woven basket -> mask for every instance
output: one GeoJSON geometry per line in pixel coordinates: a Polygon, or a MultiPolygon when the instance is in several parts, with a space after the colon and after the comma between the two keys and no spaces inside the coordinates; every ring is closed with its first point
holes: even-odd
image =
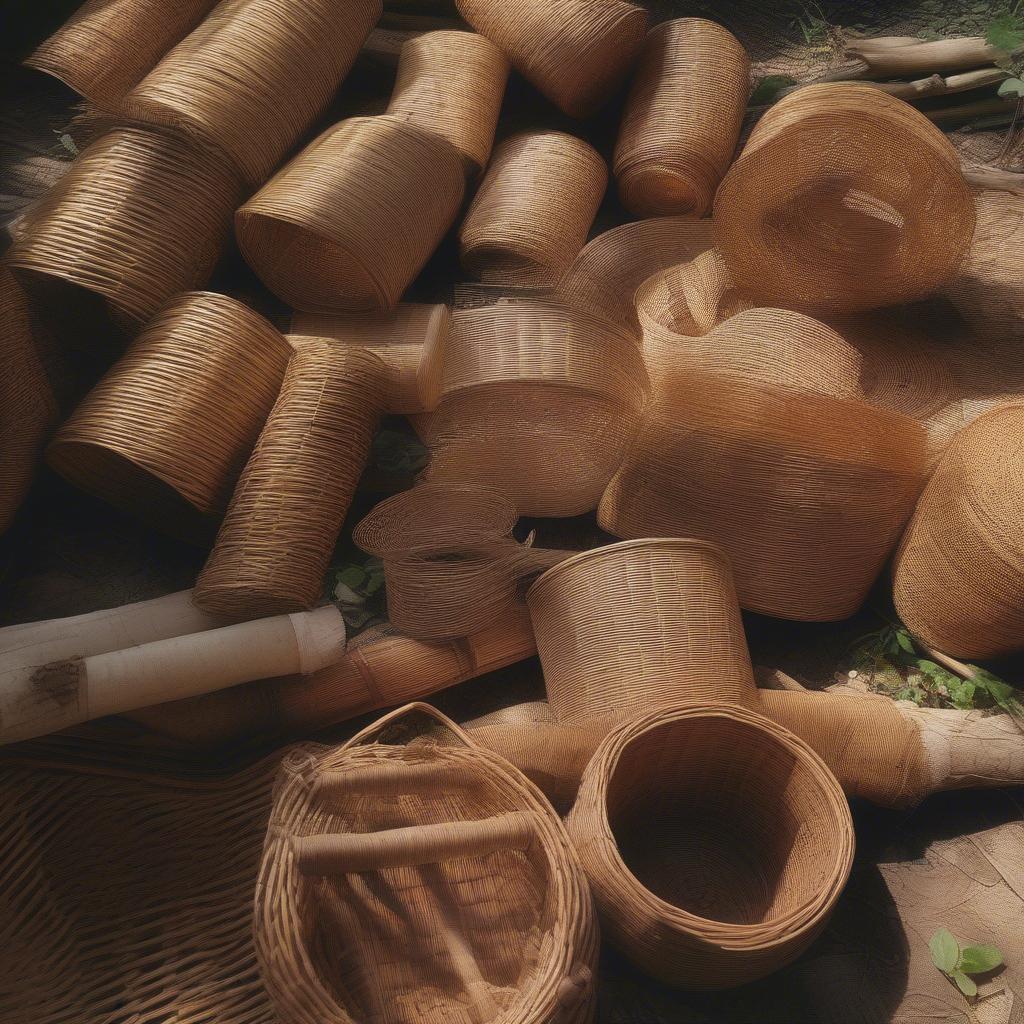
{"type": "Polygon", "coordinates": [[[454,724],[426,705],[410,705],[369,727],[345,745],[317,757],[291,758],[278,780],[257,889],[254,936],[263,978],[282,1024],[350,1024],[384,1015],[396,1024],[474,1024],[496,1022],[580,1024],[591,1019],[598,936],[586,882],[561,823],[540,793],[505,761],[478,746],[454,724]]]}
{"type": "Polygon", "coordinates": [[[463,198],[464,174],[460,155],[447,141],[393,117],[350,118],[327,130],[296,157],[236,213],[236,235],[244,256],[270,289],[295,308],[317,311],[392,309],[428,259],[456,217],[463,198]]]}
{"type": "Polygon", "coordinates": [[[823,84],[799,89],[771,108],[757,126],[717,192],[714,207],[715,239],[738,284],[760,303],[833,314],[911,301],[935,290],[955,274],[970,245],[975,223],[974,205],[954,148],[931,122],[907,103],[865,84],[823,84]]]}
{"type": "Polygon", "coordinates": [[[381,0],[309,0],[297,5],[283,0],[222,0],[201,25],[180,43],[124,98],[123,112],[132,119],[181,129],[228,154],[251,187],[261,184],[326,107],[354,61],[366,36],[382,12],[381,0]]]}
{"type": "Polygon", "coordinates": [[[731,161],[738,142],[750,87],[750,64],[745,49],[724,27],[700,18],[682,18],[661,23],[648,34],[629,93],[612,162],[622,204],[637,216],[695,213],[700,217],[710,210],[716,190],[731,161]]]}
{"type": "MultiPolygon", "coordinates": [[[[231,213],[241,199],[241,183],[229,163],[217,154],[172,136],[137,127],[116,127],[92,144],[32,212],[26,230],[10,251],[9,265],[30,277],[34,288],[57,282],[99,294],[116,318],[134,327],[150,318],[163,303],[180,292],[205,285],[230,231],[231,213]]],[[[52,297],[49,301],[64,302],[65,297],[52,297]]]]}
{"type": "Polygon", "coordinates": [[[276,399],[291,351],[283,337],[262,317],[229,297],[205,292],[181,295],[166,307],[77,408],[47,449],[47,462],[71,483],[173,533],[208,535],[227,506],[234,485],[276,399]]]}
{"type": "Polygon", "coordinates": [[[383,405],[386,367],[375,354],[322,339],[298,338],[277,399],[252,454],[240,478],[212,552],[197,581],[193,598],[199,608],[231,619],[252,619],[312,608],[322,594],[324,575],[368,455],[383,405]]]}
{"type": "Polygon", "coordinates": [[[402,46],[395,85],[386,112],[444,138],[461,153],[471,174],[476,175],[488,164],[509,71],[509,62],[500,49],[483,36],[471,32],[434,31],[412,38],[402,46]]]}
{"type": "Polygon", "coordinates": [[[604,195],[608,172],[602,157],[585,141],[561,132],[545,131],[519,134],[506,139],[499,146],[459,230],[460,259],[464,270],[487,283],[529,287],[549,287],[559,281],[579,254],[604,195]]]}

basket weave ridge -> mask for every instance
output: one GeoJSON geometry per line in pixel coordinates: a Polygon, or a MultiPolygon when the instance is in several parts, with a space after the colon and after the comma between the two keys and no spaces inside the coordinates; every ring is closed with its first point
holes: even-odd
{"type": "Polygon", "coordinates": [[[608,174],[604,160],[587,142],[562,132],[544,131],[514,135],[500,143],[459,230],[460,260],[465,271],[489,283],[533,287],[552,286],[562,278],[582,248],[605,192],[608,174]]]}
{"type": "Polygon", "coordinates": [[[732,159],[739,137],[750,87],[750,61],[741,43],[721,25],[699,18],[681,18],[661,23],[648,33],[626,103],[614,155],[614,173],[623,205],[638,217],[694,212],[700,217],[710,210],[716,190],[732,159]]]}
{"type": "Polygon", "coordinates": [[[455,218],[463,199],[464,173],[460,155],[447,141],[393,117],[350,118],[327,130],[297,156],[236,213],[236,232],[243,255],[267,286],[293,307],[315,311],[391,309],[433,252],[455,218]]]}

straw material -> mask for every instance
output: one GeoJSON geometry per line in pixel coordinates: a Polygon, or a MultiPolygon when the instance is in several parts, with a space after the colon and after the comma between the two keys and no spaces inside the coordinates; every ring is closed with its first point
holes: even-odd
{"type": "Polygon", "coordinates": [[[969,248],[975,223],[974,205],[955,150],[936,127],[910,105],[864,84],[825,84],[802,88],[768,109],[717,192],[714,207],[715,238],[735,279],[760,302],[831,314],[912,301],[934,291],[954,275],[969,248]]]}
{"type": "Polygon", "coordinates": [[[264,981],[283,1024],[348,1024],[385,1015],[397,1024],[478,1024],[489,1021],[582,1023],[591,1019],[598,938],[589,891],[563,826],[539,792],[506,762],[480,747],[452,723],[426,705],[411,705],[371,726],[348,743],[323,755],[289,758],[278,781],[257,890],[254,937],[264,981]]]}
{"type": "Polygon", "coordinates": [[[228,503],[235,482],[274,403],[292,349],[263,317],[227,296],[193,292],[172,301],[88,395],[58,433],[47,452],[48,464],[78,487],[132,512],[151,524],[175,533],[209,533],[228,503]]]}
{"type": "Polygon", "coordinates": [[[500,144],[459,230],[460,259],[464,270],[488,283],[529,287],[553,286],[562,278],[582,248],[607,186],[607,168],[601,156],[587,142],[562,132],[544,131],[514,135],[500,144]]]}
{"type": "Polygon", "coordinates": [[[443,137],[461,153],[470,172],[476,174],[486,166],[490,155],[509,71],[509,62],[500,49],[482,35],[458,31],[434,31],[414,37],[402,46],[395,85],[386,112],[443,137]]]}
{"type": "Polygon", "coordinates": [[[464,174],[460,154],[445,140],[391,116],[347,119],[329,129],[307,147],[236,213],[236,233],[243,255],[269,288],[294,307],[314,311],[348,311],[392,308],[426,262],[454,220],[463,200],[464,174]]]}
{"type": "Polygon", "coordinates": [[[614,155],[614,172],[623,206],[639,217],[693,212],[702,216],[710,210],[716,190],[730,163],[738,141],[749,94],[750,61],[741,43],[724,27],[700,18],[681,18],[661,23],[648,34],[627,99],[614,155]]]}
{"type": "Polygon", "coordinates": [[[27,229],[12,248],[9,261],[13,269],[42,276],[41,283],[58,281],[96,293],[108,304],[116,318],[126,319],[134,326],[149,319],[163,303],[180,292],[205,285],[229,233],[231,213],[241,199],[241,185],[231,165],[219,155],[171,136],[136,127],[116,127],[89,146],[30,216],[27,229]]]}
{"type": "Polygon", "coordinates": [[[585,117],[599,110],[624,81],[642,46],[648,18],[643,8],[619,0],[458,0],[455,5],[466,21],[505,52],[514,67],[561,110],[573,117],[585,117]]]}
{"type": "Polygon", "coordinates": [[[180,43],[124,98],[124,113],[131,118],[184,130],[227,153],[251,187],[261,184],[326,107],[354,61],[367,34],[382,12],[381,0],[305,0],[299,5],[282,0],[223,0],[198,28],[180,43]]]}
{"type": "Polygon", "coordinates": [[[324,575],[369,452],[383,404],[386,369],[381,360],[369,352],[320,339],[299,339],[272,411],[238,483],[214,547],[196,585],[193,599],[202,610],[234,619],[250,619],[311,608],[321,597],[324,575]]]}

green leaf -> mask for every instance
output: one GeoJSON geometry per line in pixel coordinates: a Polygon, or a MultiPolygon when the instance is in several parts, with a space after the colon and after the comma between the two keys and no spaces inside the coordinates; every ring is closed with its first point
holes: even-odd
{"type": "Polygon", "coordinates": [[[1000,966],[1003,962],[1002,952],[992,944],[981,944],[966,947],[961,951],[960,960],[960,969],[967,974],[977,974],[986,973],[1000,966]]]}
{"type": "Polygon", "coordinates": [[[768,105],[777,101],[779,94],[783,89],[797,84],[795,79],[787,75],[768,75],[760,79],[754,89],[750,99],[751,105],[768,105]]]}
{"type": "Polygon", "coordinates": [[[1019,14],[1012,13],[1004,13],[993,20],[986,34],[986,41],[991,45],[1007,53],[1013,53],[1024,45],[1024,21],[1019,14]]]}
{"type": "Polygon", "coordinates": [[[898,645],[903,650],[910,654],[915,654],[915,648],[909,633],[906,629],[900,629],[895,631],[895,638],[898,645]]]}
{"type": "Polygon", "coordinates": [[[367,576],[363,569],[355,565],[348,565],[338,573],[337,582],[342,584],[351,590],[356,591],[363,587],[366,582],[367,576]]]}
{"type": "Polygon", "coordinates": [[[960,970],[954,970],[950,976],[962,993],[967,997],[972,998],[976,996],[978,991],[976,983],[960,970]]]}
{"type": "Polygon", "coordinates": [[[969,710],[975,707],[974,701],[976,688],[973,682],[967,680],[963,680],[957,685],[949,688],[949,698],[954,707],[961,710],[969,710]]]}
{"type": "Polygon", "coordinates": [[[1024,80],[1017,78],[1010,78],[1003,81],[999,86],[998,91],[998,95],[1005,98],[1014,97],[1024,97],[1024,80]]]}
{"type": "Polygon", "coordinates": [[[950,974],[957,969],[960,953],[960,948],[957,939],[945,928],[941,928],[933,934],[929,942],[929,946],[933,962],[937,968],[945,973],[950,974]]]}

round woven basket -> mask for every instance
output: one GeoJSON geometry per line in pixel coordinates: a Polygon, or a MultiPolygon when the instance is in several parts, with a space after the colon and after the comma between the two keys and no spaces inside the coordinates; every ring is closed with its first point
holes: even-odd
{"type": "Polygon", "coordinates": [[[866,84],[822,84],[799,89],[768,110],[719,188],[714,203],[714,237],[738,284],[760,303],[827,313],[839,313],[912,301],[937,289],[955,274],[970,246],[975,221],[974,204],[953,146],[930,121],[910,105],[866,84]]]}
{"type": "Polygon", "coordinates": [[[205,20],[177,46],[124,98],[123,113],[132,119],[181,129],[226,152],[252,187],[261,184],[326,107],[357,56],[363,41],[382,12],[381,0],[306,0],[298,5],[282,0],[222,0],[205,20]]]}
{"type": "Polygon", "coordinates": [[[278,780],[256,892],[254,935],[260,970],[282,1024],[352,1024],[383,1014],[395,1024],[485,1024],[491,1022],[582,1024],[591,1019],[598,938],[590,893],[563,826],[539,791],[504,760],[479,746],[451,722],[426,705],[411,705],[380,720],[343,746],[317,757],[304,754],[286,760],[278,780]]]}
{"type": "Polygon", "coordinates": [[[470,172],[475,175],[486,166],[490,155],[509,71],[509,61],[496,45],[480,34],[458,31],[434,31],[413,37],[402,46],[395,85],[386,112],[443,137],[461,153],[470,172]]]}
{"type": "Polygon", "coordinates": [[[291,351],[285,339],[264,318],[229,297],[205,292],[180,295],[161,312],[77,408],[47,449],[47,462],[77,487],[130,511],[146,521],[172,533],[209,534],[228,503],[234,485],[276,399],[291,351]]]}
{"type": "Polygon", "coordinates": [[[854,848],[853,824],[843,790],[820,758],[796,736],[751,711],[728,705],[663,709],[626,723],[609,734],[590,762],[567,824],[597,902],[603,933],[644,972],[667,983],[705,991],[733,987],[767,975],[796,958],[820,934],[850,873],[854,848]]]}
{"type": "Polygon", "coordinates": [[[587,142],[562,132],[544,131],[514,135],[500,144],[459,230],[460,259],[464,270],[488,283],[532,287],[552,286],[562,278],[582,248],[607,186],[607,169],[603,159],[587,142]]]}
{"type": "Polygon", "coordinates": [[[737,39],[722,26],[700,18],[682,18],[661,23],[648,34],[629,93],[616,144],[613,165],[621,202],[638,217],[692,212],[700,216],[710,211],[716,190],[731,161],[738,141],[749,93],[750,68],[747,53],[737,39]]]}
{"type": "Polygon", "coordinates": [[[647,11],[623,0],[469,0],[456,0],[457,11],[479,32],[494,42],[509,58],[513,67],[563,111],[573,117],[587,117],[601,107],[622,84],[636,59],[642,45],[647,25],[647,11]]]}
{"type": "Polygon", "coordinates": [[[456,217],[463,198],[464,174],[461,156],[447,141],[392,116],[347,119],[327,130],[296,157],[236,213],[236,233],[242,254],[268,287],[294,307],[312,311],[391,309],[419,272],[456,217]]]}
{"type": "MultiPolygon", "coordinates": [[[[138,127],[116,127],[89,146],[29,217],[27,228],[10,251],[9,264],[42,291],[55,283],[74,286],[99,295],[116,319],[134,326],[149,319],[163,303],[180,292],[205,285],[230,231],[231,215],[243,195],[237,173],[222,156],[173,136],[138,127]]],[[[49,297],[52,302],[66,301],[61,297],[49,297]]]]}

